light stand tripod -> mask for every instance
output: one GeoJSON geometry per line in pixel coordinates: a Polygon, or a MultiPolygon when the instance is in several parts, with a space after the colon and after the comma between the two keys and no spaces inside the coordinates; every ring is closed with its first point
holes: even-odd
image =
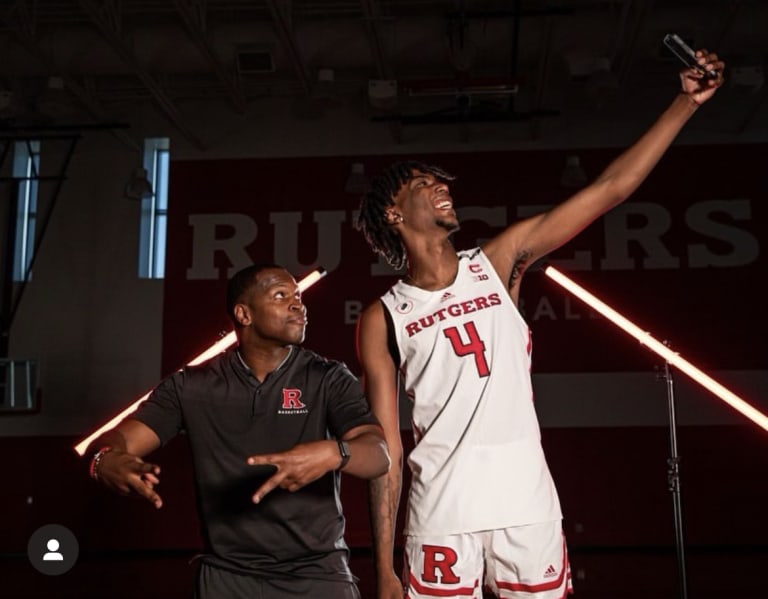
{"type": "MultiPolygon", "coordinates": [[[[667,471],[668,489],[672,493],[674,514],[675,537],[678,568],[680,599],[687,599],[687,585],[682,517],[682,508],[680,490],[680,480],[679,469],[680,459],[678,454],[677,439],[676,406],[674,392],[674,383],[669,363],[665,360],[662,378],[666,383],[668,403],[670,455],[667,461],[667,471]]],[[[663,344],[668,346],[667,341],[663,344]]]]}
{"type": "Polygon", "coordinates": [[[668,393],[671,455],[668,461],[668,475],[669,489],[673,494],[676,540],[680,582],[681,599],[687,599],[687,590],[680,495],[679,460],[677,451],[676,420],[673,383],[670,366],[674,366],[717,397],[768,432],[768,416],[717,382],[678,354],[670,350],[667,343],[662,343],[552,266],[547,264],[543,269],[544,274],[652,351],[665,359],[664,377],[666,381],[668,393]]]}

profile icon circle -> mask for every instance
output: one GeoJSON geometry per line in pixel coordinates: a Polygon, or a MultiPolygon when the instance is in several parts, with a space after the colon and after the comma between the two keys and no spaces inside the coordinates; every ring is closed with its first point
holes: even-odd
{"type": "Polygon", "coordinates": [[[49,524],[40,527],[30,537],[27,547],[28,558],[31,564],[40,572],[46,575],[58,575],[66,573],[75,565],[79,555],[79,544],[74,534],[66,527],[56,524],[49,524]]]}

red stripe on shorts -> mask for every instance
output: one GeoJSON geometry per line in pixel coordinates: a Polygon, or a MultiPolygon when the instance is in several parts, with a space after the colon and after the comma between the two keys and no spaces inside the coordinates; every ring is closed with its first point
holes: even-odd
{"type": "Polygon", "coordinates": [[[532,593],[547,591],[559,588],[563,583],[564,578],[568,570],[568,563],[566,549],[564,540],[563,545],[563,563],[560,576],[555,580],[539,584],[531,585],[522,583],[518,583],[497,581],[496,582],[498,588],[513,591],[520,591],[532,593]]]}
{"type": "Polygon", "coordinates": [[[479,580],[476,580],[473,587],[462,587],[455,589],[437,589],[424,586],[420,582],[411,572],[409,575],[409,586],[415,590],[418,594],[423,595],[438,597],[472,596],[479,584],[479,580]]]}

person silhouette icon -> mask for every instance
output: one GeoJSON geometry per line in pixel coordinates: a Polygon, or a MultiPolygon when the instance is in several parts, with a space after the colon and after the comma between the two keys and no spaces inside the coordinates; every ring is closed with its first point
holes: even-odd
{"type": "Polygon", "coordinates": [[[43,557],[43,561],[63,561],[63,555],[60,553],[58,551],[60,545],[58,539],[50,539],[47,543],[47,547],[48,551],[43,557]]]}
{"type": "Polygon", "coordinates": [[[58,576],[71,570],[78,561],[79,553],[79,544],[76,537],[71,530],[64,526],[57,524],[47,524],[40,527],[30,536],[27,546],[27,556],[31,565],[39,572],[47,576],[58,576]]]}

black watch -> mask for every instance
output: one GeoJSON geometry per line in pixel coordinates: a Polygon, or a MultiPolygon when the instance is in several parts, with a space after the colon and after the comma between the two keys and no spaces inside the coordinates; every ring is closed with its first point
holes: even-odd
{"type": "Polygon", "coordinates": [[[349,461],[351,456],[348,443],[340,439],[339,438],[338,443],[339,452],[341,457],[341,462],[337,469],[338,470],[342,470],[346,466],[349,461]]]}

